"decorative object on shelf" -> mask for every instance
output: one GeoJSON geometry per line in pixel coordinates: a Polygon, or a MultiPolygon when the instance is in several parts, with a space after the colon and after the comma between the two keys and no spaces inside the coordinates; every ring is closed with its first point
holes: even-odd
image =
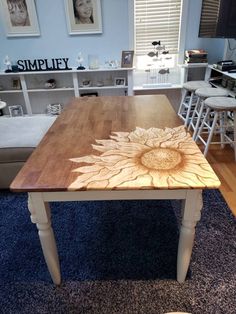
{"type": "Polygon", "coordinates": [[[98,93],[97,92],[94,92],[90,93],[85,93],[79,95],[82,97],[97,97],[98,95],[98,93]]]}
{"type": "Polygon", "coordinates": [[[91,85],[91,81],[86,79],[87,80],[83,80],[80,86],[81,87],[90,87],[91,85]]]}
{"type": "Polygon", "coordinates": [[[78,65],[77,70],[85,70],[85,68],[82,64],[84,60],[84,59],[81,52],[78,54],[78,58],[75,60],[78,62],[79,66],[78,65]]]}
{"type": "Polygon", "coordinates": [[[99,64],[99,59],[97,55],[88,55],[88,61],[89,69],[95,70],[93,69],[99,69],[100,65],[99,64]]]}
{"type": "Polygon", "coordinates": [[[96,86],[99,87],[103,87],[104,86],[104,82],[100,80],[98,82],[97,80],[96,86]]]}
{"type": "Polygon", "coordinates": [[[12,78],[12,88],[16,90],[20,90],[21,89],[21,85],[20,78],[12,78]]]}
{"type": "Polygon", "coordinates": [[[0,10],[2,14],[2,18],[5,24],[6,33],[7,37],[39,36],[40,34],[37,16],[35,4],[34,0],[17,0],[19,1],[11,0],[0,0],[0,10]]]}
{"type": "Polygon", "coordinates": [[[20,71],[19,70],[18,65],[14,64],[12,66],[12,72],[16,73],[20,71]]]}
{"type": "Polygon", "coordinates": [[[153,50],[151,51],[146,55],[151,58],[152,58],[152,63],[148,63],[146,68],[145,71],[147,74],[147,81],[145,85],[145,87],[152,85],[152,86],[163,85],[167,86],[171,85],[168,81],[170,71],[166,64],[165,60],[167,59],[171,59],[173,57],[163,57],[170,53],[166,50],[165,45],[162,45],[160,40],[158,41],[154,41],[152,42],[153,50]]]}
{"type": "Polygon", "coordinates": [[[126,82],[126,79],[123,77],[118,77],[114,78],[114,85],[117,86],[125,86],[126,82]]]}
{"type": "Polygon", "coordinates": [[[56,104],[51,104],[47,105],[47,113],[51,115],[59,115],[61,112],[63,108],[61,104],[59,103],[54,103],[56,104]]]}
{"type": "Polygon", "coordinates": [[[6,65],[7,69],[6,68],[5,73],[13,72],[12,71],[12,64],[10,59],[8,55],[6,55],[4,59],[4,64],[6,65]]]}
{"type": "Polygon", "coordinates": [[[67,70],[73,70],[68,65],[69,58],[53,58],[49,60],[48,59],[44,59],[24,60],[18,60],[17,63],[19,71],[48,71],[67,70]]]}
{"type": "Polygon", "coordinates": [[[50,79],[46,81],[44,85],[45,85],[45,88],[51,89],[56,88],[56,80],[54,79],[50,79]]]}
{"type": "Polygon", "coordinates": [[[185,63],[205,63],[209,62],[207,60],[208,53],[205,50],[201,49],[198,49],[194,50],[186,50],[185,53],[185,63]]]}
{"type": "Polygon", "coordinates": [[[121,67],[124,68],[132,68],[133,64],[133,61],[134,51],[122,51],[121,67]]]}
{"type": "Polygon", "coordinates": [[[168,78],[169,72],[170,74],[169,68],[162,68],[164,69],[160,69],[158,72],[158,82],[161,83],[166,83],[168,82],[168,78]]]}
{"type": "Polygon", "coordinates": [[[12,106],[8,106],[10,115],[12,117],[23,116],[23,110],[21,105],[14,105],[12,106]]]}
{"type": "Polygon", "coordinates": [[[91,34],[98,33],[102,33],[102,22],[101,5],[100,0],[92,1],[69,0],[65,0],[65,8],[68,30],[70,35],[91,34]]]}
{"type": "Polygon", "coordinates": [[[105,67],[108,68],[116,68],[120,67],[120,62],[117,60],[109,60],[111,61],[106,61],[105,63],[105,67]]]}
{"type": "Polygon", "coordinates": [[[6,107],[6,102],[0,100],[0,116],[3,116],[3,110],[2,109],[6,107]]]}
{"type": "Polygon", "coordinates": [[[227,87],[229,90],[233,90],[235,86],[235,80],[233,79],[228,79],[227,83],[227,87]]]}
{"type": "Polygon", "coordinates": [[[165,46],[166,45],[161,45],[161,41],[153,41],[152,43],[153,47],[153,51],[150,51],[148,54],[149,57],[153,58],[153,61],[157,61],[159,56],[159,54],[163,54],[165,55],[169,53],[169,51],[166,51],[165,46]]]}

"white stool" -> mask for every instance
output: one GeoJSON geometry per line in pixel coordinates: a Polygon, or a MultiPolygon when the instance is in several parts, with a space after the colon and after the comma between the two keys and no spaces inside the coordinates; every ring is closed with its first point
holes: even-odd
{"type": "Polygon", "coordinates": [[[235,161],[236,159],[236,141],[235,137],[236,131],[236,99],[229,97],[210,97],[205,100],[204,104],[206,107],[206,112],[204,117],[200,124],[200,126],[196,137],[196,141],[199,139],[205,146],[204,152],[204,156],[206,156],[208,152],[209,146],[211,144],[215,144],[220,143],[223,149],[224,144],[230,144],[234,147],[235,161]],[[233,138],[230,138],[228,134],[226,134],[226,130],[229,126],[227,122],[228,119],[227,114],[228,111],[232,111],[234,116],[233,133],[233,138]],[[203,127],[207,127],[209,131],[207,140],[205,141],[202,136],[203,132],[203,127]],[[214,133],[220,133],[220,141],[216,142],[213,142],[212,139],[214,133]],[[213,120],[208,118],[212,115],[213,120]]]}
{"type": "Polygon", "coordinates": [[[183,84],[183,94],[179,108],[178,113],[179,116],[184,122],[185,127],[187,127],[189,123],[189,119],[191,115],[191,110],[193,110],[194,103],[193,101],[195,93],[196,90],[200,88],[207,87],[211,87],[211,86],[208,82],[202,81],[190,81],[183,84]],[[190,93],[190,97],[189,101],[187,101],[189,92],[190,93]]]}
{"type": "Polygon", "coordinates": [[[195,95],[198,96],[198,99],[193,112],[192,115],[188,129],[189,130],[193,129],[193,136],[192,136],[195,141],[200,122],[203,118],[204,106],[204,100],[209,97],[224,97],[228,96],[228,92],[226,89],[220,88],[204,87],[206,88],[200,88],[195,91],[195,95]]]}

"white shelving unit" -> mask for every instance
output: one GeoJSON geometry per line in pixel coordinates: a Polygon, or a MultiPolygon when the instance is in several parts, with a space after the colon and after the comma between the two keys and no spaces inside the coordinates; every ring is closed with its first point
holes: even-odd
{"type": "Polygon", "coordinates": [[[203,69],[203,70],[207,69],[208,65],[208,63],[189,63],[187,64],[180,64],[179,66],[181,69],[181,85],[184,85],[182,84],[188,81],[188,78],[189,70],[194,69],[203,69]]]}
{"type": "Polygon", "coordinates": [[[221,85],[221,83],[217,82],[224,76],[228,77],[228,78],[236,81],[236,73],[230,73],[227,71],[222,71],[216,68],[211,65],[208,66],[207,75],[207,80],[209,80],[210,84],[218,88],[226,89],[228,92],[230,96],[234,97],[236,96],[236,92],[226,87],[226,88],[221,85]],[[217,75],[214,74],[217,73],[217,75]]]}
{"type": "MultiPolygon", "coordinates": [[[[46,113],[46,108],[48,104],[56,103],[67,104],[71,98],[75,97],[86,96],[83,94],[96,93],[100,96],[107,95],[133,95],[133,68],[101,68],[94,70],[76,70],[76,69],[64,71],[39,71],[10,73],[0,72],[0,100],[5,101],[9,107],[9,105],[22,105],[24,114],[30,115],[46,113]],[[56,82],[56,88],[45,88],[45,82],[50,79],[54,79],[56,82]],[[115,78],[124,79],[125,85],[115,85],[115,78]],[[84,82],[89,82],[88,86],[85,86],[84,82]]],[[[7,107],[3,109],[5,114],[9,114],[7,107]]]]}

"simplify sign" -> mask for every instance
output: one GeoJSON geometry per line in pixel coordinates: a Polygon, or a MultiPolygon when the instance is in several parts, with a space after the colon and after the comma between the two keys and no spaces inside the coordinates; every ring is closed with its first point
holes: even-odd
{"type": "Polygon", "coordinates": [[[21,71],[46,71],[65,70],[70,70],[73,68],[69,68],[68,64],[69,58],[54,58],[50,59],[45,59],[25,60],[18,60],[17,62],[18,70],[21,71]]]}

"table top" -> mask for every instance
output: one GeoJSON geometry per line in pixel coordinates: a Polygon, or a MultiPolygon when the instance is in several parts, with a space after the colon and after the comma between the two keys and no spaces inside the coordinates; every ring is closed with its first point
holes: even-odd
{"type": "Polygon", "coordinates": [[[165,189],[218,188],[220,182],[212,169],[174,111],[165,95],[146,95],[144,96],[121,96],[87,97],[75,98],[66,107],[46,134],[17,176],[11,185],[13,191],[27,191],[31,192],[42,191],[110,190],[165,189]]]}

